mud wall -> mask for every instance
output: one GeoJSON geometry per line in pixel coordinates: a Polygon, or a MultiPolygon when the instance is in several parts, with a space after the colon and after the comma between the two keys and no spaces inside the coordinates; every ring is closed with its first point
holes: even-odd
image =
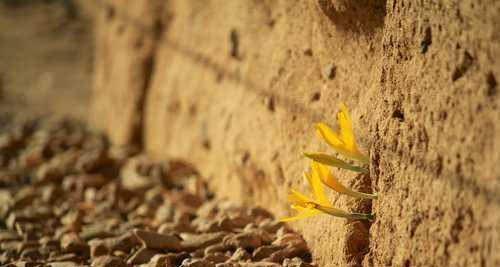
{"type": "Polygon", "coordinates": [[[155,157],[175,156],[188,159],[196,164],[218,196],[267,207],[279,215],[287,215],[286,194],[291,187],[306,191],[306,186],[300,175],[309,162],[301,157],[301,151],[329,149],[314,135],[313,122],[324,121],[333,125],[340,102],[344,102],[350,107],[357,134],[363,148],[371,157],[369,178],[336,171],[336,175],[345,183],[360,190],[379,192],[380,199],[372,203],[359,202],[331,193],[331,200],[337,207],[354,211],[373,211],[378,219],[371,225],[321,216],[292,224],[304,234],[320,266],[499,266],[499,215],[500,145],[498,80],[500,76],[500,1],[350,1],[334,0],[296,1],[150,0],[133,2],[136,7],[114,1],[103,4],[98,25],[94,123],[107,131],[115,143],[139,142],[155,157]]]}

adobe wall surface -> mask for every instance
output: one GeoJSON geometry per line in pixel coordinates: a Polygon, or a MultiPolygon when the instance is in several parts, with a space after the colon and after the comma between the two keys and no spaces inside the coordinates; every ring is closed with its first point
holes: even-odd
{"type": "MultiPolygon", "coordinates": [[[[159,158],[170,156],[185,158],[195,163],[218,196],[264,206],[279,215],[288,215],[286,196],[290,188],[308,191],[300,175],[309,162],[300,153],[311,150],[331,151],[314,135],[313,124],[321,120],[333,126],[340,102],[345,102],[350,109],[357,135],[363,150],[371,155],[370,178],[335,170],[341,181],[359,190],[379,192],[380,198],[372,203],[360,202],[332,193],[330,197],[335,206],[353,211],[373,211],[378,218],[372,225],[321,216],[292,224],[304,234],[320,266],[500,266],[499,241],[500,144],[498,80],[500,76],[500,2],[494,1],[365,1],[320,0],[316,1],[275,1],[171,0],[166,2],[150,0],[139,17],[150,19],[151,47],[146,56],[130,47],[133,37],[116,37],[113,28],[124,23],[126,36],[148,32],[121,16],[99,23],[98,47],[95,101],[115,105],[101,104],[95,122],[107,130],[115,143],[132,142],[133,131],[139,132],[148,152],[159,158]],[[160,2],[165,3],[162,14],[154,7],[160,2]],[[151,64],[151,71],[145,71],[143,63],[151,64]],[[130,126],[137,117],[141,123],[130,126]]],[[[110,3],[113,9],[136,12],[137,8],[110,3]]]]}

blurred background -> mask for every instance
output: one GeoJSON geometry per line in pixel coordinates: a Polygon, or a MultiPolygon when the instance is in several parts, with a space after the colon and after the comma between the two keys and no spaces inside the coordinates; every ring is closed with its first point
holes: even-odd
{"type": "Polygon", "coordinates": [[[88,108],[94,52],[92,32],[92,8],[91,1],[55,0],[0,0],[0,117],[4,119],[15,117],[27,117],[44,116],[50,114],[56,116],[67,116],[81,120],[85,118],[88,108]]]}

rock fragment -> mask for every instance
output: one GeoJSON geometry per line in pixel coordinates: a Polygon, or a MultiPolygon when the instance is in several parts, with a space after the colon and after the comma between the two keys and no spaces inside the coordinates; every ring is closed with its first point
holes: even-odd
{"type": "Polygon", "coordinates": [[[145,247],[152,249],[156,249],[174,251],[181,251],[181,240],[177,236],[160,234],[155,232],[148,231],[137,229],[136,228],[133,232],[145,247]]]}

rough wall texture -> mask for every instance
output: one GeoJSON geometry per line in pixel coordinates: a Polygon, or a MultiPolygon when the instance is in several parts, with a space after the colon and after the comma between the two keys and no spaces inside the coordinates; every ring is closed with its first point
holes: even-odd
{"type": "MultiPolygon", "coordinates": [[[[304,150],[328,150],[313,134],[312,124],[320,119],[332,125],[341,100],[350,107],[358,137],[371,156],[371,179],[337,171],[337,175],[345,183],[361,190],[380,192],[380,199],[372,203],[361,203],[331,193],[331,201],[341,208],[359,211],[372,211],[378,215],[373,225],[345,221],[324,216],[295,223],[295,227],[304,234],[320,266],[499,266],[500,178],[500,119],[498,85],[500,70],[500,1],[347,1],[335,0],[295,1],[281,0],[227,1],[169,0],[163,8],[163,13],[149,16],[165,25],[156,36],[153,71],[145,73],[140,64],[131,64],[141,53],[127,47],[131,41],[111,39],[112,32],[100,36],[108,51],[101,50],[102,58],[111,57],[118,62],[111,67],[98,62],[97,79],[106,77],[109,82],[100,86],[97,99],[137,105],[137,95],[146,94],[144,113],[134,110],[144,121],[144,147],[156,157],[173,156],[187,158],[196,163],[219,196],[262,205],[281,215],[287,214],[286,195],[290,187],[307,190],[300,174],[309,163],[299,155],[304,150]],[[103,73],[114,70],[115,78],[103,73]]],[[[116,110],[103,108],[100,124],[128,126],[113,136],[116,126],[108,129],[117,144],[126,140],[119,136],[130,130],[128,116],[116,117],[116,110]]],[[[117,5],[116,9],[137,12],[133,8],[117,5]]]]}
{"type": "Polygon", "coordinates": [[[145,94],[151,75],[154,48],[158,29],[155,19],[162,1],[149,0],[137,1],[129,0],[125,1],[119,0],[100,1],[95,1],[97,10],[95,27],[96,45],[95,70],[92,107],[89,119],[94,126],[105,131],[116,144],[138,143],[142,138],[142,110],[145,94]],[[115,8],[119,6],[128,8],[115,8]]]}

